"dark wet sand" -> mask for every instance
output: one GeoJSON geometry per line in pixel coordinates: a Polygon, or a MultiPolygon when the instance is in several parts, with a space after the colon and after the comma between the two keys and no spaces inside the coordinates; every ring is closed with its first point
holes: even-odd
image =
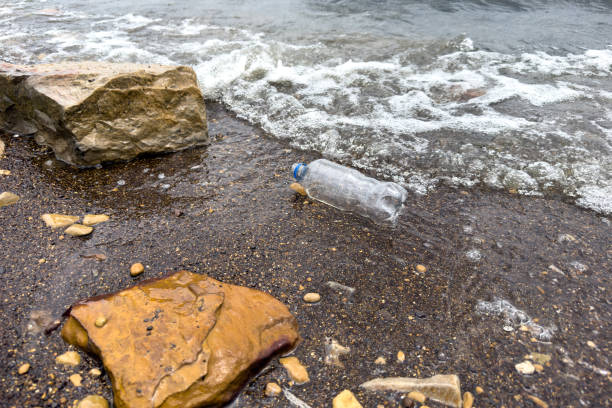
{"type": "MultiPolygon", "coordinates": [[[[394,231],[300,197],[288,189],[290,164],[315,158],[266,138],[261,131],[233,117],[218,104],[208,103],[212,146],[88,170],[73,170],[53,160],[51,168],[44,163],[54,156],[27,138],[1,135],[7,146],[7,157],[0,161],[0,168],[11,170],[12,176],[0,176],[0,189],[21,195],[19,203],[0,209],[0,322],[0,405],[4,407],[66,406],[87,394],[100,393],[111,400],[109,377],[92,378],[87,372],[101,363],[88,357],[74,370],[53,365],[55,356],[69,349],[56,330],[49,335],[27,333],[30,312],[47,309],[57,316],[76,300],[128,287],[138,281],[182,269],[208,274],[217,279],[266,291],[284,301],[299,320],[303,341],[294,353],[308,368],[312,382],[288,389],[313,407],[330,407],[332,398],[345,388],[351,389],[365,407],[399,407],[400,394],[363,392],[357,385],[376,376],[426,376],[449,373],[459,374],[463,391],[486,390],[475,398],[475,406],[534,406],[527,395],[537,396],[553,407],[612,407],[612,377],[593,370],[610,368],[612,337],[611,283],[612,249],[610,220],[555,199],[521,197],[503,192],[441,188],[425,197],[411,196],[400,226],[394,231]],[[476,301],[504,298],[542,324],[558,328],[549,342],[533,341],[529,332],[503,330],[504,318],[476,315],[476,301]],[[61,231],[47,228],[39,218],[45,212],[73,214],[106,213],[112,217],[86,238],[60,237],[61,231]],[[533,351],[552,355],[551,363],[542,372],[524,377],[513,367],[533,351]],[[326,366],[323,361],[326,336],[352,348],[342,368],[326,366]],[[324,285],[329,280],[356,288],[354,295],[343,294],[324,285]],[[147,269],[139,278],[130,278],[129,265],[139,260],[147,269]],[[304,304],[301,296],[312,290],[323,296],[319,304],[304,304]],[[84,377],[83,386],[76,389],[67,378],[76,371],[84,377]],[[465,252],[477,248],[483,258],[471,262],[465,252]],[[25,361],[32,365],[27,375],[17,375],[17,369],[25,361]],[[106,254],[105,262],[82,257],[94,253],[106,254]],[[571,234],[577,241],[559,242],[559,234],[571,234]],[[402,349],[407,359],[398,364],[395,355],[402,349]],[[416,273],[415,264],[427,265],[427,273],[416,273]],[[387,359],[387,365],[373,364],[380,355],[387,359]],[[572,262],[581,262],[588,270],[572,267],[572,262]],[[547,268],[554,263],[564,275],[547,268]]],[[[288,387],[286,372],[274,361],[239,397],[235,407],[288,407],[287,399],[262,397],[266,382],[275,380],[288,387]]]]}

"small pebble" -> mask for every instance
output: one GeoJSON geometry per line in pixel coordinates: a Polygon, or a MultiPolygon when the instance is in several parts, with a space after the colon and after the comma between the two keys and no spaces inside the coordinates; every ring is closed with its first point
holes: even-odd
{"type": "Polygon", "coordinates": [[[8,170],[3,170],[5,169],[1,170],[0,171],[0,176],[8,176],[12,173],[8,170]]]}
{"type": "Polygon", "coordinates": [[[422,393],[418,391],[413,391],[407,394],[407,398],[418,402],[422,404],[423,403],[425,402],[426,398],[426,396],[422,393]]]}
{"type": "Polygon", "coordinates": [[[280,386],[277,383],[273,382],[269,382],[268,384],[267,382],[265,389],[264,394],[269,397],[273,397],[279,395],[282,391],[280,386]]]}
{"type": "Polygon", "coordinates": [[[535,372],[535,368],[531,362],[529,361],[524,361],[524,362],[516,364],[515,367],[516,369],[519,373],[529,375],[534,373],[535,372]]]}
{"type": "Polygon", "coordinates": [[[312,292],[310,293],[306,293],[303,298],[304,301],[308,303],[314,303],[319,302],[321,298],[320,294],[312,292]]]}
{"type": "Polygon", "coordinates": [[[421,273],[425,273],[427,270],[427,269],[424,265],[420,264],[417,264],[415,268],[417,272],[421,273]]]}
{"type": "Polygon", "coordinates": [[[480,394],[484,393],[484,389],[482,387],[478,386],[474,388],[476,389],[475,390],[476,394],[480,394]]]}
{"type": "Polygon", "coordinates": [[[374,363],[378,365],[385,365],[387,363],[385,358],[381,356],[377,358],[374,363]]]}
{"type": "Polygon", "coordinates": [[[596,344],[592,341],[590,340],[586,342],[587,346],[594,349],[597,348],[596,344]]]}
{"type": "Polygon", "coordinates": [[[102,214],[88,214],[84,216],[83,220],[83,224],[87,226],[93,226],[100,223],[108,221],[110,217],[108,215],[102,214]]]}
{"type": "Polygon", "coordinates": [[[0,207],[7,206],[16,203],[20,198],[19,196],[10,192],[4,192],[0,194],[0,207]]]}
{"type": "Polygon", "coordinates": [[[18,369],[18,374],[22,375],[27,373],[31,367],[29,363],[23,363],[18,369]]]}
{"type": "Polygon", "coordinates": [[[92,227],[80,224],[73,224],[64,231],[66,235],[67,234],[73,236],[84,236],[89,234],[93,231],[92,227]]]}
{"type": "Polygon", "coordinates": [[[405,361],[405,353],[402,351],[398,351],[397,356],[397,361],[401,363],[405,361]]]}
{"type": "Polygon", "coordinates": [[[99,328],[103,327],[106,324],[107,320],[104,316],[99,316],[95,321],[95,326],[99,328]]]}
{"type": "Polygon", "coordinates": [[[344,390],[336,396],[333,400],[332,404],[332,408],[362,408],[362,406],[357,399],[353,393],[349,390],[344,390]]]}
{"type": "Polygon", "coordinates": [[[100,396],[96,395],[90,395],[78,402],[77,408],[108,408],[109,406],[107,400],[100,396]]]}
{"type": "Polygon", "coordinates": [[[57,365],[58,364],[72,366],[77,366],[80,364],[81,360],[81,356],[75,351],[69,351],[56,357],[55,361],[57,365]]]}
{"type": "Polygon", "coordinates": [[[473,394],[468,391],[469,392],[465,392],[463,396],[463,408],[472,408],[474,400],[473,394]]]}
{"type": "Polygon", "coordinates": [[[89,374],[94,377],[99,377],[102,373],[100,369],[96,368],[91,368],[93,369],[89,370],[89,374]]]}
{"type": "Polygon", "coordinates": [[[70,382],[74,385],[74,386],[79,387],[82,385],[82,376],[79,374],[74,374],[69,377],[70,382]]]}
{"type": "Polygon", "coordinates": [[[531,395],[528,395],[527,398],[534,402],[538,407],[543,408],[548,408],[549,406],[548,404],[539,398],[535,396],[531,395]]]}
{"type": "Polygon", "coordinates": [[[142,263],[134,263],[130,268],[130,275],[134,277],[139,275],[143,273],[144,271],[144,265],[143,267],[142,263]]]}
{"type": "Polygon", "coordinates": [[[306,367],[301,364],[297,357],[287,357],[285,358],[280,358],[279,361],[283,366],[286,370],[293,381],[298,384],[305,383],[310,381],[308,373],[306,367]]]}

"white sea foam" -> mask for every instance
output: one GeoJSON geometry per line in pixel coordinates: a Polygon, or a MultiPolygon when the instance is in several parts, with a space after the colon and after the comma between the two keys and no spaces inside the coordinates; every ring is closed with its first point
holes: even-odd
{"type": "Polygon", "coordinates": [[[550,342],[556,329],[555,325],[547,326],[543,326],[536,323],[533,320],[527,313],[522,310],[517,308],[508,301],[500,298],[490,302],[481,300],[477,302],[476,309],[477,313],[488,316],[500,316],[504,318],[504,324],[517,328],[521,326],[525,326],[531,332],[533,336],[542,341],[550,342]]]}

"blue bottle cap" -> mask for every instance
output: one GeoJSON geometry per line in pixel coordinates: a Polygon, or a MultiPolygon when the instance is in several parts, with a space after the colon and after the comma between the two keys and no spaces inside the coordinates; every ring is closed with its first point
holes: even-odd
{"type": "Polygon", "coordinates": [[[306,173],[307,169],[307,164],[305,163],[296,163],[292,166],[292,170],[293,176],[297,181],[301,181],[304,177],[306,173]]]}

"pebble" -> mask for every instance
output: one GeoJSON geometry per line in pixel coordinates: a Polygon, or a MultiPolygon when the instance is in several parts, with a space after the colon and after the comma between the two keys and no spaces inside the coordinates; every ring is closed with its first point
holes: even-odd
{"type": "Polygon", "coordinates": [[[303,366],[297,357],[287,357],[285,358],[280,358],[279,361],[283,366],[287,372],[294,382],[299,384],[308,382],[310,381],[308,373],[306,367],[303,366]]]}
{"type": "Polygon", "coordinates": [[[82,385],[82,376],[79,374],[74,374],[69,377],[70,382],[75,386],[78,387],[82,385]]]}
{"type": "Polygon", "coordinates": [[[321,298],[320,294],[312,292],[308,293],[306,293],[303,298],[304,301],[308,303],[314,303],[319,302],[321,298]]]}
{"type": "Polygon", "coordinates": [[[539,398],[535,396],[531,395],[528,395],[527,398],[534,402],[538,407],[543,408],[548,408],[549,406],[548,404],[539,398]]]}
{"type": "Polygon", "coordinates": [[[385,365],[387,362],[385,358],[381,356],[377,358],[374,363],[378,365],[385,365]]]}
{"type": "Polygon", "coordinates": [[[587,346],[594,349],[597,348],[596,344],[592,341],[590,340],[586,342],[587,346]]]}
{"type": "Polygon", "coordinates": [[[105,398],[98,395],[90,395],[78,402],[77,408],[109,408],[109,405],[105,398]]]}
{"type": "Polygon", "coordinates": [[[534,373],[535,372],[535,368],[531,362],[529,361],[524,361],[524,362],[516,364],[515,367],[518,372],[522,374],[529,375],[534,373]]]}
{"type": "Polygon", "coordinates": [[[273,382],[269,382],[268,384],[267,382],[265,389],[264,394],[269,397],[274,397],[280,394],[282,390],[281,389],[281,388],[277,383],[273,382]]]}
{"type": "Polygon", "coordinates": [[[463,396],[463,408],[472,408],[474,400],[473,394],[468,391],[469,392],[465,392],[463,396]]]}
{"type": "Polygon", "coordinates": [[[80,364],[81,360],[81,356],[75,351],[69,351],[56,357],[55,361],[57,365],[58,364],[72,366],[76,366],[80,364]]]}
{"type": "Polygon", "coordinates": [[[354,395],[350,390],[345,389],[340,393],[333,399],[332,408],[362,408],[362,406],[354,395]]]}
{"type": "Polygon", "coordinates": [[[424,265],[420,264],[417,264],[415,268],[417,272],[421,273],[425,273],[427,270],[427,269],[424,265]]]}
{"type": "Polygon", "coordinates": [[[29,363],[23,363],[18,369],[18,374],[22,375],[27,373],[31,367],[29,363]]]}
{"type": "Polygon", "coordinates": [[[83,224],[87,226],[93,226],[100,223],[108,221],[110,217],[108,215],[102,214],[88,214],[84,216],[83,220],[83,224]]]}
{"type": "Polygon", "coordinates": [[[475,386],[475,391],[477,394],[481,394],[484,393],[484,389],[482,387],[478,386],[476,388],[475,386]]]}
{"type": "Polygon", "coordinates": [[[106,324],[107,320],[104,316],[99,316],[95,321],[95,326],[99,328],[103,327],[106,324]]]}
{"type": "Polygon", "coordinates": [[[16,203],[20,198],[19,196],[10,192],[4,192],[0,194],[0,207],[7,206],[16,203]]]}
{"type": "Polygon", "coordinates": [[[42,214],[41,218],[45,223],[48,227],[55,228],[60,228],[67,227],[79,221],[79,216],[74,216],[59,214],[42,214]]]}
{"type": "Polygon", "coordinates": [[[91,368],[93,369],[89,370],[89,374],[94,377],[98,377],[101,376],[102,373],[100,369],[96,368],[91,368]]]}
{"type": "Polygon", "coordinates": [[[397,361],[401,363],[405,361],[405,353],[402,351],[398,351],[397,356],[397,361]]]}
{"type": "Polygon", "coordinates": [[[0,169],[0,176],[10,176],[11,173],[10,170],[6,170],[2,169],[1,171],[0,169]]]}
{"type": "Polygon", "coordinates": [[[305,190],[301,184],[296,182],[294,182],[289,186],[290,188],[291,189],[297,193],[303,196],[305,196],[307,195],[305,190]]]}
{"type": "Polygon", "coordinates": [[[142,263],[134,263],[130,268],[130,275],[134,277],[139,275],[143,273],[144,271],[144,265],[143,267],[142,263]]]}
{"type": "Polygon", "coordinates": [[[407,398],[418,402],[422,404],[425,402],[426,398],[426,396],[422,393],[418,391],[413,391],[407,394],[407,398]]]}
{"type": "Polygon", "coordinates": [[[536,364],[538,363],[534,364],[533,363],[536,372],[541,372],[545,369],[544,368],[541,364],[536,364]]]}
{"type": "Polygon", "coordinates": [[[67,234],[73,236],[84,236],[89,234],[93,231],[92,227],[79,224],[73,224],[64,231],[66,235],[67,234]]]}

